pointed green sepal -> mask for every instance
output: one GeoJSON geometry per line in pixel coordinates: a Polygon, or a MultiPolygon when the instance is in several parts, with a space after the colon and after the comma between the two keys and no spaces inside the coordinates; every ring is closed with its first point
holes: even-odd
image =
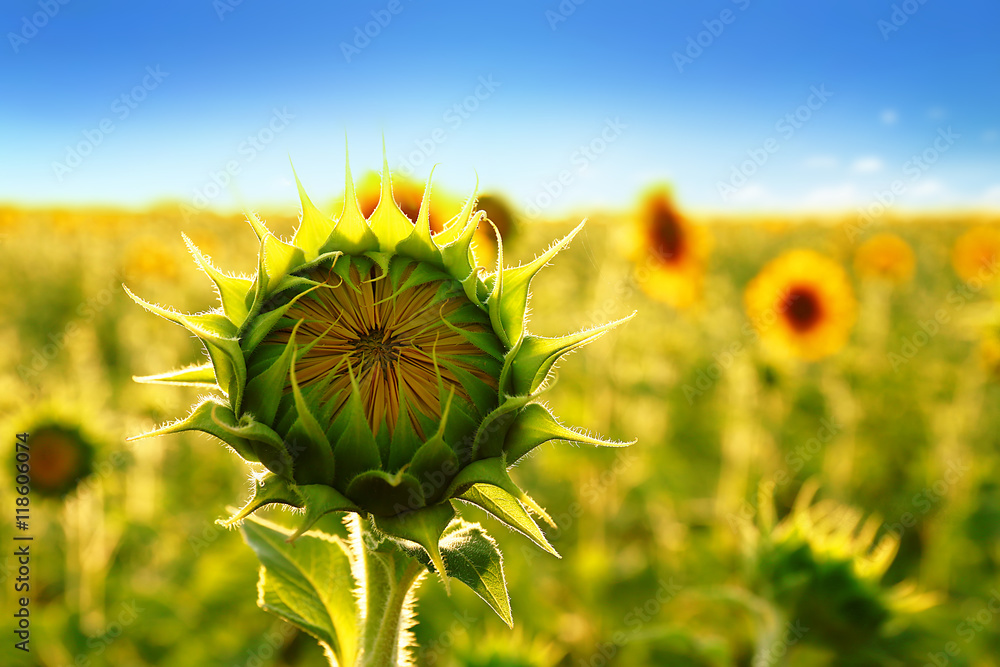
{"type": "Polygon", "coordinates": [[[292,165],[293,174],[300,199],[302,212],[300,223],[293,237],[293,244],[303,250],[305,258],[311,261],[319,255],[321,249],[336,225],[333,220],[319,211],[309,198],[292,165]]]}
{"type": "Polygon", "coordinates": [[[207,257],[198,249],[187,235],[182,233],[182,237],[190,252],[201,270],[210,277],[217,288],[225,315],[235,326],[240,327],[246,319],[248,314],[248,308],[246,304],[246,297],[252,288],[252,281],[247,278],[227,275],[215,267],[207,257]]]}
{"type": "Polygon", "coordinates": [[[263,242],[266,237],[273,234],[264,224],[254,211],[245,211],[246,218],[248,223],[252,228],[259,242],[263,242]]]}
{"type": "Polygon", "coordinates": [[[491,221],[497,242],[497,260],[495,273],[487,278],[487,287],[489,294],[487,301],[487,311],[490,315],[492,328],[504,346],[511,347],[511,341],[502,326],[497,326],[500,322],[498,307],[503,288],[504,253],[502,237],[498,229],[491,221]]]}
{"type": "Polygon", "coordinates": [[[626,442],[611,441],[593,437],[576,431],[560,424],[546,407],[536,402],[528,405],[519,413],[507,432],[504,447],[508,466],[512,465],[541,444],[552,441],[563,441],[607,447],[624,447],[632,445],[636,441],[626,442]]]}
{"type": "Polygon", "coordinates": [[[409,513],[425,507],[426,503],[419,482],[404,470],[397,471],[394,475],[380,470],[368,470],[355,476],[347,487],[345,494],[377,516],[391,516],[403,513],[409,513]]]}
{"type": "Polygon", "coordinates": [[[408,471],[418,482],[428,503],[436,502],[441,497],[460,467],[459,459],[452,448],[444,441],[443,436],[454,394],[453,387],[444,406],[438,431],[417,450],[412,459],[408,471]]]}
{"type": "Polygon", "coordinates": [[[168,424],[162,425],[149,432],[128,438],[129,441],[170,434],[191,431],[199,431],[216,437],[234,450],[243,460],[253,463],[260,463],[257,452],[252,444],[244,438],[235,436],[228,431],[220,427],[212,417],[213,410],[217,409],[221,419],[225,419],[234,424],[238,423],[236,417],[228,407],[220,404],[211,398],[207,398],[195,406],[187,417],[168,424]]]}
{"type": "Polygon", "coordinates": [[[418,545],[424,549],[438,573],[446,589],[450,594],[450,587],[439,545],[442,535],[456,514],[451,502],[444,502],[439,504],[404,514],[388,517],[373,517],[376,527],[392,539],[401,539],[418,545]]]}
{"type": "Polygon", "coordinates": [[[506,465],[502,457],[497,457],[475,461],[464,468],[452,482],[445,497],[459,497],[476,484],[487,484],[500,488],[518,500],[526,507],[540,517],[550,526],[555,527],[554,522],[544,509],[515,484],[508,474],[506,465]]]}
{"type": "Polygon", "coordinates": [[[397,244],[396,249],[397,253],[425,262],[441,265],[442,261],[439,249],[431,237],[429,216],[430,212],[430,202],[433,173],[433,166],[428,177],[418,215],[413,228],[409,235],[397,244]]]}
{"type": "Polygon", "coordinates": [[[464,493],[458,496],[458,499],[477,505],[504,523],[523,534],[536,543],[539,547],[555,556],[560,557],[558,553],[550,544],[533,519],[516,498],[501,488],[490,484],[475,484],[464,493]]]}
{"type": "MultiPolygon", "coordinates": [[[[296,431],[303,434],[308,443],[308,450],[311,462],[320,466],[319,470],[314,471],[323,480],[330,481],[335,478],[335,460],[334,451],[324,431],[310,410],[304,398],[296,378],[295,365],[296,360],[292,359],[289,368],[289,378],[292,390],[297,416],[295,424],[299,427],[296,431]]],[[[289,338],[288,347],[295,349],[295,338],[298,328],[302,321],[301,320],[293,327],[289,338]]],[[[320,340],[319,336],[312,344],[320,340]]]]}
{"type": "Polygon", "coordinates": [[[527,405],[535,397],[529,396],[507,396],[504,401],[487,415],[478,426],[472,450],[473,459],[479,459],[499,457],[503,451],[503,446],[508,430],[514,422],[518,411],[527,405]]]}
{"type": "Polygon", "coordinates": [[[287,275],[295,271],[306,262],[305,254],[301,248],[280,240],[273,234],[268,234],[262,241],[262,249],[264,260],[263,265],[268,278],[268,285],[275,289],[287,275]]]}
{"type": "Polygon", "coordinates": [[[123,285],[126,292],[132,300],[147,310],[184,327],[202,341],[211,359],[219,386],[227,393],[234,412],[239,413],[243,390],[246,380],[245,360],[237,339],[236,326],[221,314],[212,312],[200,315],[188,315],[147,302],[136,295],[123,285]]]}
{"type": "Polygon", "coordinates": [[[349,155],[345,162],[345,185],[344,206],[335,226],[323,247],[324,251],[341,251],[346,254],[356,256],[368,251],[377,251],[379,247],[379,240],[373,232],[360,209],[357,199],[349,162],[349,155]]]}
{"type": "MultiPolygon", "coordinates": [[[[399,414],[395,428],[391,434],[387,469],[393,471],[398,470],[411,461],[415,453],[422,445],[422,441],[413,426],[411,419],[413,409],[410,404],[410,399],[406,396],[405,383],[397,382],[398,391],[397,398],[399,406],[399,414]]],[[[397,379],[400,374],[397,367],[397,379]]]]}
{"type": "Polygon", "coordinates": [[[339,435],[333,451],[337,462],[335,484],[339,488],[344,488],[358,475],[366,471],[380,469],[382,464],[379,446],[368,423],[360,390],[352,368],[348,366],[348,371],[351,383],[350,394],[340,414],[332,425],[331,432],[339,435]]]}
{"type": "Polygon", "coordinates": [[[530,283],[534,276],[581,231],[586,221],[583,221],[562,239],[554,243],[543,253],[527,265],[504,269],[496,276],[492,294],[487,305],[494,330],[500,333],[501,340],[509,347],[515,347],[525,332],[525,321],[530,283]]]}
{"type": "Polygon", "coordinates": [[[285,379],[289,376],[291,364],[295,351],[293,340],[288,340],[279,357],[267,368],[250,379],[246,388],[244,404],[245,411],[254,415],[258,420],[269,424],[273,424],[283,393],[275,390],[276,387],[283,387],[285,379]]]}
{"type": "Polygon", "coordinates": [[[302,522],[288,539],[287,542],[293,542],[310,529],[317,521],[328,513],[348,511],[360,513],[362,510],[354,503],[334,488],[324,484],[299,485],[298,490],[304,502],[305,516],[302,522]]]}
{"type": "Polygon", "coordinates": [[[251,498],[245,503],[243,507],[226,519],[220,519],[216,523],[228,528],[233,527],[264,506],[271,504],[282,504],[297,508],[302,508],[304,500],[295,484],[283,477],[269,473],[260,478],[254,477],[254,486],[251,498]]]}
{"type": "MultiPolygon", "coordinates": [[[[467,276],[461,282],[465,295],[471,302],[478,305],[482,305],[482,301],[479,296],[482,284],[477,270],[470,270],[467,276]]],[[[470,261],[470,267],[474,266],[470,261]]]]}
{"type": "Polygon", "coordinates": [[[596,340],[609,331],[632,319],[635,313],[626,317],[594,328],[555,338],[549,338],[526,335],[516,353],[511,356],[511,370],[510,379],[512,393],[532,395],[542,386],[556,362],[566,354],[596,340]]]}
{"type": "Polygon", "coordinates": [[[181,386],[218,387],[213,366],[211,363],[195,365],[157,375],[145,376],[133,376],[132,380],[139,383],[156,384],[163,384],[181,386]]]}
{"type": "Polygon", "coordinates": [[[414,230],[414,225],[399,208],[392,195],[391,176],[389,171],[385,149],[383,144],[383,168],[381,178],[381,192],[379,202],[369,218],[369,224],[379,243],[379,251],[390,255],[394,253],[399,242],[408,238],[414,230]]]}
{"type": "Polygon", "coordinates": [[[476,275],[476,263],[471,247],[474,236],[479,224],[485,218],[485,212],[479,211],[468,221],[456,240],[441,248],[441,255],[445,266],[451,275],[462,282],[467,295],[473,303],[478,303],[478,282],[468,280],[469,276],[476,275]]]}
{"type": "Polygon", "coordinates": [[[308,288],[297,294],[286,303],[270,311],[255,317],[243,333],[241,340],[241,348],[248,357],[275,327],[293,305],[308,294],[318,289],[331,288],[327,283],[315,283],[311,281],[305,281],[311,284],[308,288]]]}
{"type": "Polygon", "coordinates": [[[293,474],[293,463],[280,436],[267,425],[255,420],[250,415],[245,415],[238,420],[233,419],[233,413],[216,405],[212,407],[211,417],[216,426],[234,437],[244,439],[250,442],[259,461],[273,473],[291,479],[293,474]]]}
{"type": "Polygon", "coordinates": [[[394,255],[388,252],[369,251],[364,254],[364,256],[372,260],[380,268],[381,272],[374,280],[379,280],[383,278],[387,275],[389,269],[389,265],[394,255]]]}
{"type": "Polygon", "coordinates": [[[442,249],[458,240],[466,229],[468,223],[473,214],[477,199],[478,187],[478,177],[477,175],[476,183],[471,194],[467,199],[459,213],[445,224],[443,230],[433,237],[435,244],[442,249]]]}

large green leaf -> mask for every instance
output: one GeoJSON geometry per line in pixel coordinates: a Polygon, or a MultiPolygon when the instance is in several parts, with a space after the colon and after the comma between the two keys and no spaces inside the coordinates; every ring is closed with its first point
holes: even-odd
{"type": "Polygon", "coordinates": [[[465,584],[490,605],[508,626],[512,627],[513,621],[503,568],[502,556],[495,542],[480,525],[462,521],[461,526],[441,540],[440,547],[446,569],[449,575],[465,584]]]}
{"type": "Polygon", "coordinates": [[[246,542],[255,552],[262,565],[258,587],[258,604],[264,609],[299,627],[313,636],[336,657],[338,664],[348,666],[353,664],[357,653],[359,618],[359,610],[354,594],[356,583],[352,575],[349,548],[337,537],[310,533],[299,538],[294,545],[288,543],[289,533],[274,524],[254,519],[243,524],[241,530],[246,542]]]}

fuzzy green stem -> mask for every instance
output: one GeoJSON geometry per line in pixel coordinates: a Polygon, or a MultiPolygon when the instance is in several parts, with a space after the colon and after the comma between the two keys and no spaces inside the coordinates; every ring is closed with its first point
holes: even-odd
{"type": "Polygon", "coordinates": [[[406,629],[404,619],[409,613],[407,601],[413,587],[425,569],[414,559],[385,541],[375,547],[376,542],[368,524],[363,520],[361,545],[365,569],[364,593],[366,614],[362,626],[361,649],[355,667],[393,667],[401,663],[400,635],[406,629]]]}

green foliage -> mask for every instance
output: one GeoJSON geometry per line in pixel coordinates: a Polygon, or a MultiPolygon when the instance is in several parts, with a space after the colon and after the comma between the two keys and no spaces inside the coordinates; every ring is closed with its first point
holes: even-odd
{"type": "Polygon", "coordinates": [[[263,608],[298,626],[316,638],[327,651],[333,654],[341,665],[352,665],[358,648],[358,609],[354,594],[356,585],[351,576],[351,555],[348,548],[339,538],[320,534],[309,534],[298,539],[293,547],[289,544],[290,533],[259,520],[243,523],[241,530],[244,537],[262,564],[258,586],[258,604],[263,608]]]}

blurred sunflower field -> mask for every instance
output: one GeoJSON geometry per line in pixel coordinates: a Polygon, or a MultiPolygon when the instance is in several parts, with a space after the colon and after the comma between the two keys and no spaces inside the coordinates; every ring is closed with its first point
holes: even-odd
{"type": "MultiPolygon", "coordinates": [[[[427,583],[417,610],[417,665],[912,665],[942,654],[953,664],[990,665],[1000,652],[998,545],[1000,494],[996,478],[1000,362],[995,277],[1000,235],[995,217],[889,219],[859,230],[854,219],[694,218],[679,210],[666,189],[638,198],[633,211],[597,214],[533,293],[532,323],[542,335],[558,332],[568,317],[581,327],[640,311],[618,335],[600,340],[563,365],[546,401],[571,421],[612,437],[638,437],[638,445],[579,454],[566,445],[546,444],[513,470],[560,525],[547,534],[562,560],[531,550],[509,531],[499,531],[517,630],[511,632],[472,594],[427,583]]],[[[216,440],[192,433],[132,442],[124,439],[182,414],[200,390],[135,384],[131,377],[198,360],[188,335],[135,309],[121,287],[123,281],[150,300],[200,311],[212,306],[179,234],[182,230],[222,267],[249,272],[257,240],[242,216],[201,215],[187,220],[173,210],[34,210],[2,209],[4,293],[2,402],[5,432],[33,434],[32,532],[43,555],[32,561],[34,639],[39,665],[320,665],[326,662],[308,635],[258,610],[255,599],[256,561],[238,535],[215,524],[227,504],[247,495],[247,470],[216,440]]],[[[505,260],[518,264],[577,220],[516,221],[507,209],[505,260]]],[[[16,564],[9,559],[2,573],[4,609],[10,608],[16,564]]],[[[273,230],[288,237],[297,217],[263,214],[273,230]]],[[[14,505],[12,477],[0,502],[14,505]]],[[[21,664],[5,645],[4,664],[21,664]]]]}
{"type": "Polygon", "coordinates": [[[985,0],[610,2],[508,0],[501,3],[190,0],[150,3],[9,0],[0,10],[0,552],[0,667],[1000,667],[1000,125],[998,3],[985,0]]]}

